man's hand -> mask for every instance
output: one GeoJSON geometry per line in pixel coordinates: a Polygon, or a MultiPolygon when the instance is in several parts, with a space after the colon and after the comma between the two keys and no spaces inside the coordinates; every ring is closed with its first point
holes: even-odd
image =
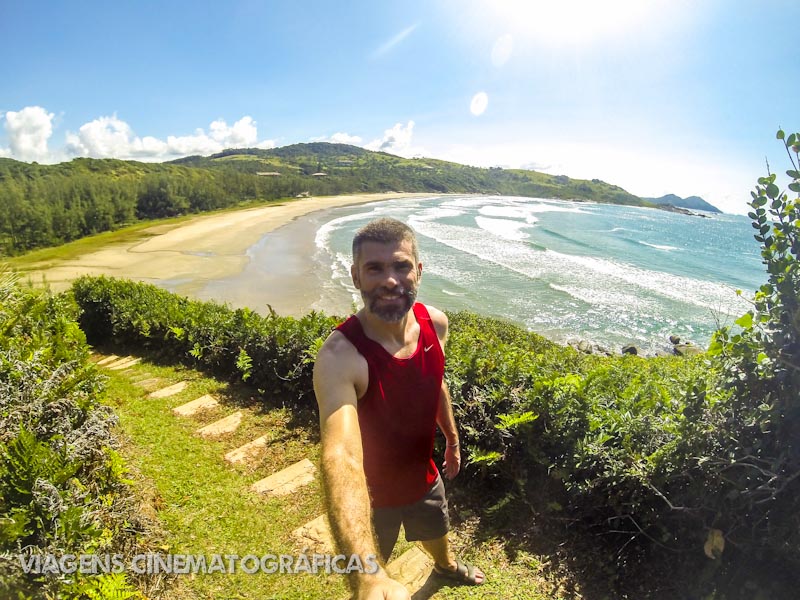
{"type": "Polygon", "coordinates": [[[459,473],[461,464],[460,451],[460,447],[457,443],[454,447],[448,444],[445,451],[445,460],[442,466],[446,479],[452,479],[459,473]]]}
{"type": "Polygon", "coordinates": [[[385,572],[381,571],[382,572],[362,579],[354,598],[356,600],[410,600],[410,595],[407,589],[402,584],[395,580],[388,577],[385,572]]]}

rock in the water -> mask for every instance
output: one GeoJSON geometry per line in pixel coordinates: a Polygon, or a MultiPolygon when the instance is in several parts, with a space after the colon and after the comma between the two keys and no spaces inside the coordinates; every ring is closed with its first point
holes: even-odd
{"type": "Polygon", "coordinates": [[[702,354],[704,350],[700,347],[689,343],[685,343],[683,344],[676,344],[674,347],[674,354],[680,356],[688,356],[702,354]]]}
{"type": "Polygon", "coordinates": [[[681,340],[680,336],[674,334],[669,336],[669,341],[674,345],[680,344],[681,340]]]}
{"type": "Polygon", "coordinates": [[[592,353],[592,347],[590,343],[584,340],[582,340],[577,344],[577,349],[581,352],[589,354],[592,353]]]}
{"type": "Polygon", "coordinates": [[[638,348],[634,345],[626,345],[621,349],[622,354],[627,354],[636,355],[640,354],[640,352],[638,348]]]}

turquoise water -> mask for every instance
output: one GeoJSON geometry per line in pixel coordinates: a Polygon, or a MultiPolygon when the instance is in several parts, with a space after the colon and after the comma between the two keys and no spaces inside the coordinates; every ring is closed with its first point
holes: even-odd
{"type": "Polygon", "coordinates": [[[630,342],[650,351],[670,348],[668,338],[672,333],[705,346],[718,325],[730,324],[750,307],[746,300],[767,278],[747,218],[725,214],[702,218],[652,209],[541,199],[506,197],[447,196],[374,203],[331,210],[312,216],[317,228],[315,264],[322,291],[319,308],[339,310],[359,299],[349,280],[350,245],[354,231],[374,217],[391,216],[407,222],[418,233],[424,272],[419,299],[443,309],[465,309],[510,320],[560,342],[585,339],[616,350],[630,342]]]}

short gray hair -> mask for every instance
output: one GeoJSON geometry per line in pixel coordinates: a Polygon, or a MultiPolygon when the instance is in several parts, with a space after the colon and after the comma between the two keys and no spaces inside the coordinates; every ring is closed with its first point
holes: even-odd
{"type": "Polygon", "coordinates": [[[353,264],[357,263],[361,247],[364,242],[375,242],[384,244],[399,243],[403,241],[407,241],[411,242],[413,256],[415,263],[419,263],[419,255],[417,241],[415,232],[406,224],[396,219],[384,217],[371,221],[357,231],[353,239],[352,246],[353,264]]]}

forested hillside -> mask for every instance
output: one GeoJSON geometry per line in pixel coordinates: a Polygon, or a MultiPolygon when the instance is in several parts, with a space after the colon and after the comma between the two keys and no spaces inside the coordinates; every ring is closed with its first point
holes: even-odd
{"type": "Polygon", "coordinates": [[[78,158],[68,163],[43,165],[0,158],[0,255],[13,256],[38,248],[56,245],[139,221],[221,209],[249,202],[263,202],[305,194],[318,195],[392,191],[446,193],[478,193],[586,200],[648,206],[646,202],[616,186],[597,180],[587,181],[523,170],[483,169],[432,159],[408,159],[343,144],[315,143],[288,146],[269,150],[252,149],[230,150],[208,157],[195,156],[161,164],[105,159],[78,158]]]}

